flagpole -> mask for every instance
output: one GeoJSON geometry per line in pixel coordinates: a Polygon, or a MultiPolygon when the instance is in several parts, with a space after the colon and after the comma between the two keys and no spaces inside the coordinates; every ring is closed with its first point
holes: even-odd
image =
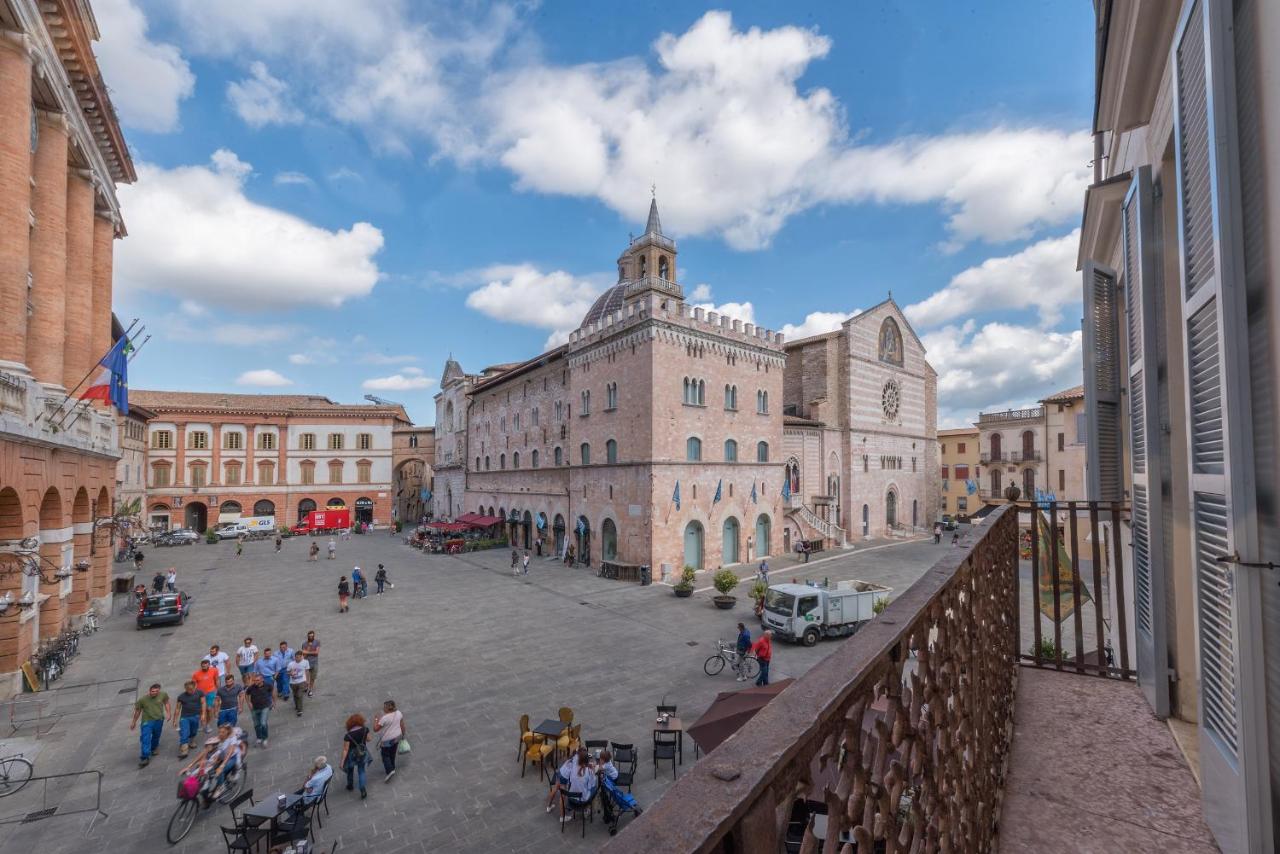
{"type": "MultiPolygon", "coordinates": [[[[75,411],[80,404],[80,401],[77,401],[72,407],[71,409],[67,411],[56,426],[63,430],[68,429],[70,425],[65,424],[66,420],[71,416],[71,413],[75,411]]],[[[127,335],[122,335],[113,345],[112,350],[119,344],[122,339],[126,339],[126,344],[130,342],[127,341],[127,335]]],[[[145,323],[142,327],[140,327],[137,334],[141,335],[140,334],[146,329],[145,323]]],[[[95,367],[101,367],[101,359],[96,363],[95,367]]],[[[151,336],[148,335],[143,343],[150,340],[151,336]]],[[[132,362],[132,354],[129,361],[132,362]]],[[[101,358],[105,358],[107,354],[103,354],[105,355],[101,358]]],[[[91,369],[90,374],[94,373],[91,369]]],[[[136,347],[134,353],[136,356],[136,347]]],[[[76,422],[72,421],[71,423],[73,424],[76,422]]],[[[109,349],[108,354],[111,352],[109,349]]],[[[80,383],[83,384],[84,380],[80,383]]],[[[132,330],[132,324],[130,328],[132,330]]]]}
{"type": "Polygon", "coordinates": [[[135,347],[133,351],[130,355],[128,361],[130,364],[144,346],[151,340],[152,336],[148,334],[139,345],[135,347]]]}
{"type": "MultiPolygon", "coordinates": [[[[84,412],[92,408],[92,401],[77,401],[61,421],[57,427],[65,432],[75,425],[82,416],[84,412]],[[73,412],[76,413],[76,417],[67,424],[63,425],[73,412]]],[[[147,335],[138,347],[134,348],[133,352],[130,356],[127,363],[131,363],[133,359],[144,345],[151,339],[152,335],[147,335]]],[[[146,329],[145,325],[141,328],[146,329]]]]}
{"type": "MultiPolygon", "coordinates": [[[[89,378],[101,365],[101,360],[115,347],[116,343],[119,339],[116,339],[108,350],[99,359],[94,361],[93,365],[80,381],[72,389],[67,392],[67,399],[71,399],[74,394],[89,378]]],[[[138,322],[136,317],[124,332],[121,337],[127,338],[129,333],[138,322]]],[[[64,400],[48,417],[51,423],[53,416],[61,412],[66,401],[64,400]]],[[[39,417],[35,420],[38,421],[39,417]]]]}

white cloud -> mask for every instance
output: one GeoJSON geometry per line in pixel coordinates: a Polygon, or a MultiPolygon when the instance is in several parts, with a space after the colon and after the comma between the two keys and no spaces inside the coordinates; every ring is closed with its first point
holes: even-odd
{"type": "Polygon", "coordinates": [[[476,278],[487,283],[468,294],[466,305],[494,319],[549,330],[553,333],[546,345],[548,349],[566,341],[568,333],[578,327],[597,296],[603,291],[601,276],[578,277],[561,270],[542,272],[530,264],[496,265],[476,272],[476,278]]]}
{"type": "Polygon", "coordinates": [[[292,385],[292,381],[272,369],[258,369],[244,372],[237,378],[236,383],[240,385],[263,387],[280,387],[292,385]]]}
{"type": "Polygon", "coordinates": [[[207,313],[207,309],[203,306],[190,300],[182,300],[179,305],[179,310],[185,315],[193,317],[198,317],[207,313]]]}
{"type": "Polygon", "coordinates": [[[374,353],[368,353],[361,357],[361,361],[368,364],[383,365],[395,365],[415,362],[419,360],[418,356],[409,354],[393,355],[374,353]]]}
{"type": "Polygon", "coordinates": [[[713,295],[710,285],[702,283],[694,287],[686,296],[686,302],[690,303],[693,308],[700,308],[707,312],[714,312],[718,314],[743,323],[755,324],[754,307],[751,302],[730,302],[718,305],[712,301],[713,295]]]}
{"type": "Polygon", "coordinates": [[[686,296],[686,300],[699,302],[711,300],[712,296],[711,286],[705,283],[700,283],[693,288],[686,296]]]}
{"type": "Polygon", "coordinates": [[[289,355],[288,360],[291,364],[301,366],[312,365],[316,363],[315,358],[309,354],[303,353],[294,353],[289,355]]]}
{"type": "Polygon", "coordinates": [[[95,0],[92,8],[103,38],[93,47],[105,78],[111,86],[111,100],[125,125],[144,131],[171,132],[179,128],[179,106],[181,101],[192,96],[196,79],[176,46],[151,41],[147,37],[148,23],[142,11],[130,0],[95,0]]]}
{"type": "Polygon", "coordinates": [[[293,337],[297,331],[292,327],[283,325],[265,324],[225,323],[212,327],[209,331],[210,338],[216,343],[234,346],[253,346],[284,341],[293,337]]]}
{"type": "Polygon", "coordinates": [[[300,185],[313,186],[314,182],[310,177],[303,173],[295,171],[283,171],[277,173],[273,179],[273,183],[280,186],[289,185],[300,185]]]}
{"type": "Polygon", "coordinates": [[[363,389],[374,391],[405,391],[420,390],[428,388],[434,384],[435,380],[421,375],[421,370],[405,369],[404,371],[389,376],[366,379],[362,384],[363,389]]]}
{"type": "Polygon", "coordinates": [[[956,275],[947,286],[921,302],[908,306],[904,312],[916,326],[933,326],[981,311],[1036,308],[1041,324],[1049,328],[1061,320],[1063,307],[1080,304],[1081,298],[1081,280],[1075,269],[1079,235],[1078,229],[1064,236],[1042,240],[1013,255],[989,259],[956,275]]]}
{"type": "Polygon", "coordinates": [[[848,313],[838,312],[813,312],[808,314],[800,324],[784,324],[779,331],[785,336],[785,340],[792,341],[801,339],[834,331],[840,328],[843,323],[860,312],[860,308],[848,313]]]}
{"type": "Polygon", "coordinates": [[[1049,394],[1080,383],[1082,374],[1082,344],[1080,331],[1057,332],[1012,324],[992,322],[979,327],[972,319],[963,324],[946,326],[921,336],[930,362],[938,372],[940,423],[972,423],[978,411],[1030,404],[1049,394]]]}
{"type": "Polygon", "coordinates": [[[165,293],[199,303],[217,303],[243,310],[269,310],[299,306],[337,306],[349,299],[370,294],[380,275],[375,257],[383,245],[382,231],[367,222],[357,222],[347,229],[327,230],[289,213],[253,201],[244,194],[244,181],[251,167],[223,148],[213,154],[211,166],[185,166],[169,169],[140,163],[138,183],[119,187],[122,205],[129,213],[130,237],[116,249],[116,280],[123,289],[165,293]]]}
{"type": "Polygon", "coordinates": [[[260,128],[269,125],[284,125],[298,123],[304,118],[302,112],[290,103],[288,97],[288,84],[272,75],[265,64],[259,60],[249,64],[250,77],[229,83],[227,89],[227,97],[236,113],[251,127],[260,128]]]}
{"type": "Polygon", "coordinates": [[[364,180],[363,176],[351,168],[343,166],[329,173],[326,177],[331,181],[341,181],[346,180],[350,181],[363,182],[364,180]]]}

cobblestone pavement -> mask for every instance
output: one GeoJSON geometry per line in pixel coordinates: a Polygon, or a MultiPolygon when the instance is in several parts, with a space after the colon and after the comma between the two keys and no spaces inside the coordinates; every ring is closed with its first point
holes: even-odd
{"type": "MultiPolygon", "coordinates": [[[[357,711],[369,716],[384,698],[394,698],[404,713],[413,750],[392,782],[386,785],[374,759],[368,801],[345,791],[336,777],[319,842],[351,852],[521,852],[595,849],[608,837],[600,825],[565,830],[542,810],[547,791],[532,771],[522,779],[516,756],[519,715],[527,712],[534,724],[566,705],[574,709],[584,737],[636,743],[641,757],[634,792],[642,806],[651,804],[673,781],[667,765],[655,777],[648,747],[655,705],[666,699],[690,724],[720,691],[735,687],[731,676],[707,677],[701,669],[717,638],[732,638],[740,618],[756,630],[745,595],[734,611],[717,611],[705,591],[683,601],[659,584],[647,587],[595,578],[590,572],[536,559],[527,578],[511,577],[508,551],[456,557],[426,556],[385,535],[370,535],[338,544],[338,561],[306,562],[307,540],[293,540],[276,556],[271,543],[250,543],[239,560],[231,543],[148,551],[148,571],[173,563],[194,604],[187,625],[136,631],[128,612],[111,619],[104,630],[87,639],[60,686],[136,676],[143,686],[158,680],[172,697],[212,642],[231,653],[247,635],[261,647],[286,639],[296,647],[313,628],[322,642],[321,677],[301,719],[281,705],[272,713],[270,748],[249,751],[250,784],[257,799],[299,787],[312,758],[323,753],[336,765],[345,716],[357,711]],[[356,564],[368,568],[385,563],[396,588],[353,603],[348,614],[337,613],[336,582],[356,564]]],[[[128,707],[61,717],[36,741],[27,723],[4,746],[36,757],[36,775],[101,770],[103,818],[82,814],[0,826],[0,847],[9,852],[223,851],[218,825],[231,823],[225,806],[202,816],[184,843],[170,850],[163,833],[176,803],[177,735],[167,728],[159,757],[144,769],[137,768],[137,735],[128,730],[128,707]]],[[[906,590],[946,549],[925,540],[854,551],[801,569],[775,570],[774,579],[856,577],[906,590]]],[[[772,677],[798,676],[834,649],[835,640],[811,648],[778,645],[772,677]]],[[[0,802],[0,820],[41,808],[42,786],[34,784],[0,802]]],[[[75,787],[49,787],[48,800],[68,808],[92,802],[92,782],[86,778],[75,787]]],[[[693,744],[686,738],[682,774],[694,761],[693,744]]]]}

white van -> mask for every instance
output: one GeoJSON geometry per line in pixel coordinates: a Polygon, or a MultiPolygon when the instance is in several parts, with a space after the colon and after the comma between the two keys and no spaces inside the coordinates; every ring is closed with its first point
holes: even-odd
{"type": "Polygon", "coordinates": [[[864,623],[875,615],[874,607],[877,600],[893,593],[891,588],[860,581],[842,581],[834,589],[795,584],[783,584],[771,585],[766,592],[762,624],[781,639],[801,642],[808,646],[814,646],[821,637],[834,637],[852,634],[864,623]]]}
{"type": "Polygon", "coordinates": [[[254,534],[269,534],[276,529],[274,516],[261,516],[259,517],[245,517],[237,521],[218,526],[215,530],[215,534],[220,540],[233,539],[254,534]]]}

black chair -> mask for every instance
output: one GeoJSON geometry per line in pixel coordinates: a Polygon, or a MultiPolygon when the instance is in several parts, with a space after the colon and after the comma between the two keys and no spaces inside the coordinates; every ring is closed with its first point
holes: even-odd
{"type": "Polygon", "coordinates": [[[590,755],[594,756],[594,751],[599,750],[603,750],[607,748],[609,744],[607,740],[585,740],[584,745],[590,755]]]}
{"type": "MultiPolygon", "coordinates": [[[[561,818],[565,816],[566,808],[573,818],[580,819],[582,828],[581,835],[585,839],[585,828],[588,820],[594,823],[594,800],[600,788],[593,789],[586,799],[579,799],[576,795],[572,794],[569,788],[561,786],[560,790],[561,798],[561,818]]],[[[565,826],[568,822],[561,821],[561,830],[563,835],[565,826]]]]}
{"type": "Polygon", "coordinates": [[[290,809],[286,817],[276,822],[271,834],[269,845],[291,842],[309,838],[312,833],[312,825],[317,819],[317,811],[320,805],[320,800],[318,799],[309,804],[300,801],[290,809]]]}
{"type": "Polygon", "coordinates": [[[673,781],[676,777],[677,745],[675,739],[676,733],[666,733],[655,731],[653,735],[653,746],[654,780],[657,776],[659,761],[668,760],[672,761],[673,781]]]}
{"type": "Polygon", "coordinates": [[[228,854],[235,852],[246,852],[255,851],[259,840],[266,835],[266,831],[251,831],[247,832],[238,827],[220,827],[228,854]],[[251,836],[250,833],[256,833],[256,836],[251,836]]]}
{"type": "Polygon", "coordinates": [[[251,808],[255,803],[253,799],[253,789],[248,789],[232,800],[228,805],[233,819],[233,823],[238,827],[246,826],[255,827],[263,822],[261,819],[255,820],[246,818],[240,808],[247,802],[251,808]]]}
{"type": "Polygon", "coordinates": [[[638,764],[638,754],[633,744],[625,743],[610,742],[610,748],[613,755],[614,766],[619,769],[619,775],[614,782],[617,786],[626,788],[630,794],[638,764]]]}
{"type": "Polygon", "coordinates": [[[657,712],[659,715],[666,714],[675,715],[677,711],[677,705],[657,705],[657,712]]]}
{"type": "Polygon", "coordinates": [[[317,803],[317,807],[315,811],[315,817],[318,824],[322,830],[323,824],[319,816],[319,807],[323,807],[325,815],[329,815],[329,811],[327,805],[327,795],[330,785],[335,778],[331,777],[325,783],[323,787],[317,803]]]}

